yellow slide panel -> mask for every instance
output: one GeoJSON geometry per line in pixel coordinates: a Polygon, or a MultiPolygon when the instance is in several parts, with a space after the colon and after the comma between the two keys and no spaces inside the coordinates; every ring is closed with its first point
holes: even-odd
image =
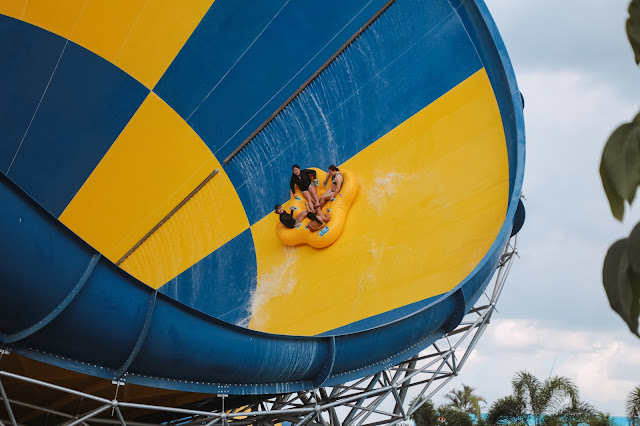
{"type": "Polygon", "coordinates": [[[23,16],[27,4],[26,0],[3,0],[0,4],[0,13],[17,19],[24,20],[23,16]]]}
{"type": "Polygon", "coordinates": [[[126,271],[152,287],[157,289],[238,235],[249,227],[249,223],[239,198],[228,177],[219,165],[220,172],[215,176],[120,265],[126,271]]]}
{"type": "Polygon", "coordinates": [[[299,335],[315,335],[449,291],[470,273],[490,248],[505,218],[509,186],[507,150],[500,114],[487,74],[484,68],[343,164],[359,176],[360,190],[350,211],[343,235],[331,246],[321,250],[306,246],[288,247],[279,242],[274,232],[278,216],[271,214],[252,226],[258,266],[258,285],[252,300],[252,318],[248,328],[266,332],[299,335]]]}
{"type": "Polygon", "coordinates": [[[146,0],[119,0],[105,1],[87,0],[77,25],[72,34],[67,35],[71,40],[112,62],[122,47],[145,7],[146,0]]]}
{"type": "Polygon", "coordinates": [[[219,164],[209,149],[180,116],[155,94],[150,93],[139,109],[87,180],[60,216],[60,221],[111,260],[115,262],[126,253],[207,177],[219,164]]]}
{"type": "Polygon", "coordinates": [[[62,36],[90,50],[118,66],[149,88],[153,88],[190,36],[212,4],[214,0],[190,0],[186,2],[170,0],[64,0],[60,1],[46,0],[2,0],[0,4],[0,13],[22,20],[62,36]]]}
{"type": "Polygon", "coordinates": [[[213,3],[213,0],[191,0],[187,1],[165,0],[149,0],[120,50],[112,62],[124,70],[151,89],[155,86],[202,19],[213,3]]]}
{"type": "Polygon", "coordinates": [[[87,0],[65,0],[61,1],[43,0],[2,0],[0,3],[0,13],[29,23],[36,26],[47,30],[65,38],[69,38],[80,17],[84,5],[87,0]]]}

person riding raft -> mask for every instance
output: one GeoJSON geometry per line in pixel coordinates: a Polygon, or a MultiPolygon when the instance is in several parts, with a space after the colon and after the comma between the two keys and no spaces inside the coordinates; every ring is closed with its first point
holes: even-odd
{"type": "Polygon", "coordinates": [[[313,208],[321,203],[320,202],[315,185],[315,181],[317,180],[317,174],[315,170],[311,169],[307,169],[301,170],[297,163],[292,166],[293,173],[290,180],[290,185],[291,193],[295,196],[295,186],[297,185],[310,206],[313,208]]]}
{"type": "Polygon", "coordinates": [[[330,200],[334,199],[340,192],[344,183],[344,179],[338,167],[332,164],[328,168],[328,173],[323,183],[326,188],[329,177],[331,177],[332,185],[330,189],[325,192],[320,199],[320,206],[321,208],[330,200]]]}
{"type": "Polygon", "coordinates": [[[300,224],[306,215],[307,210],[300,213],[294,219],[294,210],[295,209],[291,208],[290,213],[287,213],[280,204],[276,204],[274,208],[274,212],[279,215],[279,219],[282,224],[288,228],[293,228],[300,224]]]}
{"type": "Polygon", "coordinates": [[[316,206],[315,213],[311,212],[306,212],[306,217],[310,219],[310,222],[306,225],[310,232],[315,232],[323,228],[330,220],[330,216],[328,212],[327,213],[323,212],[319,206],[316,206]]]}

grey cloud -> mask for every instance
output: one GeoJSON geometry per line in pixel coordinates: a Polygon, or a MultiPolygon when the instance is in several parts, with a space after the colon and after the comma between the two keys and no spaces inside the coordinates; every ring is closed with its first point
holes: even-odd
{"type": "Polygon", "coordinates": [[[632,50],[627,40],[625,30],[628,0],[577,0],[565,1],[543,0],[486,0],[502,35],[517,72],[542,69],[561,70],[576,70],[593,75],[599,79],[607,80],[621,95],[640,99],[640,71],[635,64],[632,50]]]}

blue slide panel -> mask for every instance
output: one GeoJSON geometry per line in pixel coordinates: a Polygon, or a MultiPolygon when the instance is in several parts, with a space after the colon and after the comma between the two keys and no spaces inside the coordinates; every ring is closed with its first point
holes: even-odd
{"type": "Polygon", "coordinates": [[[296,0],[285,2],[250,1],[241,9],[230,0],[217,0],[213,5],[154,90],[191,125],[219,159],[223,159],[255,129],[319,68],[363,25],[385,4],[387,0],[330,0],[319,2],[296,0]]]}
{"type": "Polygon", "coordinates": [[[204,313],[236,325],[247,324],[250,318],[250,310],[251,296],[257,285],[257,268],[255,250],[251,230],[248,229],[176,277],[160,288],[159,292],[196,309],[204,313]]]}
{"type": "Polygon", "coordinates": [[[326,0],[322,2],[311,2],[304,0],[296,0],[287,4],[246,54],[188,121],[203,138],[219,159],[224,159],[282,104],[318,69],[387,1],[377,0],[370,2],[363,12],[359,13],[365,0],[326,0]],[[210,120],[217,116],[221,120],[210,120]]]}
{"type": "Polygon", "coordinates": [[[246,3],[247,7],[238,8],[235,0],[216,0],[154,88],[153,91],[186,120],[200,104],[217,83],[232,68],[234,64],[286,2],[286,0],[275,0],[271,1],[251,0],[246,3]]]}
{"type": "MultiPolygon", "coordinates": [[[[522,102],[522,96],[518,88],[514,72],[508,56],[507,50],[486,6],[482,0],[467,0],[462,2],[457,10],[460,18],[472,38],[475,42],[476,48],[481,56],[486,70],[493,87],[500,111],[507,141],[513,143],[517,141],[521,144],[521,149],[508,149],[509,169],[515,170],[520,160],[517,155],[524,155],[525,136],[524,131],[524,121],[519,119],[520,127],[516,121],[516,114],[521,113],[524,106],[522,102]]],[[[517,174],[513,173],[510,176],[510,194],[512,196],[516,183],[517,174]]],[[[524,164],[524,156],[521,163],[524,164]]],[[[515,195],[520,196],[519,192],[515,195]]]]}
{"type": "Polygon", "coordinates": [[[456,9],[462,22],[469,33],[480,55],[492,85],[501,114],[506,140],[509,165],[509,196],[507,218],[491,248],[483,260],[460,285],[464,292],[467,310],[478,300],[484,288],[470,278],[482,273],[488,266],[500,263],[501,250],[506,244],[511,235],[523,184],[525,160],[525,144],[526,140],[523,111],[524,106],[522,95],[518,88],[516,78],[505,46],[497,28],[483,0],[457,0],[456,9]]]}
{"type": "MultiPolygon", "coordinates": [[[[149,92],[144,86],[112,64],[73,42],[66,42],[57,67],[21,146],[15,155],[15,160],[7,175],[54,216],[60,215],[134,114],[149,92]]],[[[42,33],[47,31],[30,25],[31,32],[42,33]]]]}
{"type": "Polygon", "coordinates": [[[128,274],[112,265],[104,257],[98,264],[85,285],[66,308],[47,325],[37,332],[20,342],[28,347],[34,347],[44,352],[53,353],[61,346],[66,347],[66,356],[72,359],[85,360],[105,368],[117,370],[125,363],[136,344],[140,332],[143,328],[151,291],[141,285],[131,285],[128,274]]]}
{"type": "Polygon", "coordinates": [[[10,189],[9,180],[0,173],[0,216],[0,234],[2,238],[0,246],[0,257],[4,266],[0,270],[0,281],[3,290],[0,299],[0,312],[6,313],[0,316],[0,333],[13,334],[34,325],[61,303],[81,278],[94,253],[90,246],[80,244],[68,238],[69,230],[62,226],[49,226],[42,223],[40,208],[35,202],[27,197],[16,197],[10,189]]]}
{"type": "Polygon", "coordinates": [[[252,224],[271,212],[274,203],[286,200],[292,164],[326,167],[330,164],[341,164],[482,68],[482,63],[455,12],[446,1],[430,6],[429,11],[419,11],[420,1],[396,2],[341,55],[264,130],[251,141],[225,168],[238,192],[252,224]],[[415,27],[400,34],[393,30],[397,22],[412,22],[415,27]],[[332,142],[332,150],[323,149],[327,140],[332,142]]]}
{"type": "MultiPolygon", "coordinates": [[[[382,327],[364,332],[349,334],[336,337],[336,357],[333,375],[338,382],[342,383],[355,373],[360,377],[395,364],[394,359],[398,354],[404,354],[405,350],[413,344],[428,344],[439,338],[444,334],[443,329],[450,317],[456,315],[456,308],[455,297],[443,297],[429,309],[423,309],[413,316],[393,322],[382,327]],[[384,340],[380,339],[384,334],[384,340]]],[[[408,356],[401,356],[402,360],[408,356]]]]}
{"type": "Polygon", "coordinates": [[[31,118],[35,113],[43,93],[55,68],[66,40],[47,31],[36,30],[31,25],[15,19],[0,14],[0,50],[0,97],[3,101],[0,105],[0,128],[3,129],[0,146],[0,171],[6,174],[8,169],[29,126],[31,118]]]}
{"type": "MultiPolygon", "coordinates": [[[[327,359],[331,355],[330,338],[314,338],[270,335],[236,327],[188,308],[176,309],[176,302],[169,298],[159,295],[147,337],[136,360],[131,366],[129,375],[163,381],[178,380],[185,382],[185,386],[202,385],[219,389],[232,386],[234,393],[272,392],[275,384],[284,388],[287,381],[310,384],[321,372],[327,359]]],[[[194,390],[200,386],[188,387],[194,390]]]]}

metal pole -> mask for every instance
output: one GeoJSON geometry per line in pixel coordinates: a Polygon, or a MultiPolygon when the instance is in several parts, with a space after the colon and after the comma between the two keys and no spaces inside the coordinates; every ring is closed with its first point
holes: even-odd
{"type": "Polygon", "coordinates": [[[374,401],[370,407],[362,407],[363,409],[359,415],[354,417],[354,421],[358,416],[363,416],[362,420],[357,423],[357,426],[362,426],[365,421],[369,418],[369,416],[375,412],[381,414],[389,415],[389,413],[383,413],[376,411],[380,404],[387,398],[384,394],[377,397],[374,401]]]}
{"type": "MultiPolygon", "coordinates": [[[[334,407],[328,407],[328,411],[330,418],[330,423],[333,425],[339,425],[340,423],[337,413],[334,407]]],[[[320,391],[321,397],[322,395],[323,400],[327,400],[331,399],[329,398],[325,388],[321,388],[320,391]]]]}
{"type": "MultiPolygon", "coordinates": [[[[376,373],[378,374],[374,375],[371,381],[368,385],[366,389],[366,391],[370,391],[375,385],[379,378],[381,374],[382,373],[376,373]]],[[[345,424],[349,424],[350,422],[356,414],[356,410],[355,408],[350,411],[350,412],[344,421],[345,424]]],[[[365,398],[363,397],[361,398],[360,398],[357,405],[361,405],[364,402],[365,398]]]]}
{"type": "Polygon", "coordinates": [[[111,405],[108,405],[101,407],[88,413],[82,417],[72,422],[67,424],[66,426],[74,426],[84,422],[84,421],[96,416],[97,415],[109,409],[111,405]]]}
{"type": "Polygon", "coordinates": [[[140,409],[153,410],[186,414],[196,415],[211,416],[219,417],[220,415],[214,412],[208,412],[196,410],[192,410],[179,408],[166,407],[143,404],[130,403],[124,402],[120,402],[119,405],[120,407],[135,408],[140,409]]]}
{"type": "Polygon", "coordinates": [[[116,406],[115,409],[115,411],[120,422],[122,426],[127,426],[125,421],[120,410],[118,406],[116,406]]]}
{"type": "Polygon", "coordinates": [[[2,381],[0,381],[0,393],[4,401],[6,409],[8,413],[10,421],[13,426],[17,426],[17,423],[6,393],[3,384],[2,386],[2,381]]]}
{"type": "Polygon", "coordinates": [[[0,376],[4,376],[28,382],[34,384],[68,393],[78,396],[84,397],[101,403],[110,405],[111,401],[103,398],[66,388],[38,380],[15,374],[4,371],[0,371],[0,376]]]}
{"type": "MultiPolygon", "coordinates": [[[[411,370],[415,369],[415,368],[417,362],[416,357],[415,355],[407,365],[407,370],[405,373],[405,378],[409,375],[411,370]]],[[[401,408],[404,403],[409,386],[403,386],[400,391],[400,396],[399,394],[401,406],[399,407],[401,408]]],[[[398,405],[394,410],[394,412],[395,412],[399,409],[398,405]]],[[[403,409],[403,412],[406,416],[406,414],[403,409]]]]}
{"type": "Polygon", "coordinates": [[[72,415],[53,410],[27,403],[11,399],[8,399],[10,403],[15,406],[19,406],[29,408],[35,410],[41,411],[48,414],[53,414],[61,417],[68,418],[73,418],[72,415]]]}
{"type": "Polygon", "coordinates": [[[293,425],[296,426],[301,426],[303,425],[312,418],[315,413],[313,412],[311,412],[301,420],[293,425]]]}

